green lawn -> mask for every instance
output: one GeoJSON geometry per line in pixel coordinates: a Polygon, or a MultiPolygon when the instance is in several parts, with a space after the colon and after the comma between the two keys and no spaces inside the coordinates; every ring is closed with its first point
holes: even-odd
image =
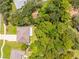
{"type": "MultiPolygon", "coordinates": [[[[10,59],[10,53],[11,53],[11,49],[19,49],[19,50],[22,50],[22,46],[23,44],[22,43],[18,43],[18,42],[8,42],[7,40],[4,48],[4,56],[5,58],[10,59]]],[[[16,26],[12,26],[9,22],[9,24],[7,28],[7,34],[16,34],[16,26]]],[[[2,21],[2,25],[0,26],[1,28],[0,28],[0,34],[3,34],[4,33],[4,25],[3,25],[3,21],[2,21]]],[[[15,12],[16,11],[16,8],[14,4],[12,4],[12,12],[15,12]]],[[[0,49],[2,44],[2,41],[0,40],[0,49]]],[[[0,56],[2,55],[0,54],[0,56]]],[[[0,52],[0,53],[2,53],[0,52]]]]}
{"type": "Polygon", "coordinates": [[[35,32],[34,33],[35,28],[34,25],[32,30],[33,32],[31,38],[30,36],[31,43],[34,43],[35,39],[36,41],[37,39],[35,32]]]}
{"type": "Polygon", "coordinates": [[[2,41],[0,41],[0,48],[2,44],[2,41]]]}
{"type": "Polygon", "coordinates": [[[11,26],[13,25],[9,24],[7,30],[7,34],[16,34],[16,26],[11,26]]]}
{"type": "MultiPolygon", "coordinates": [[[[16,34],[16,27],[11,25],[8,25],[7,34],[16,34]]],[[[4,29],[3,24],[0,31],[0,34],[3,34],[4,33],[4,29]]]]}
{"type": "MultiPolygon", "coordinates": [[[[15,49],[22,50],[23,46],[23,44],[18,42],[13,42],[9,41],[11,42],[7,41],[6,42],[4,49],[4,57],[8,59],[10,59],[10,57],[11,49],[15,49]]],[[[9,27],[7,33],[10,34],[15,34],[16,32],[16,27],[15,27],[11,25],[7,26],[9,27]]],[[[33,36],[31,38],[31,42],[32,44],[35,40],[33,39],[37,39],[35,33],[33,31],[33,36]]],[[[0,41],[0,48],[2,44],[2,41],[0,41]]],[[[34,31],[34,28],[33,29],[34,31]]]]}
{"type": "MultiPolygon", "coordinates": [[[[1,40],[0,43],[0,47],[1,49],[2,42],[1,40]]],[[[0,54],[1,56],[1,52],[0,54]]]]}
{"type": "MultiPolygon", "coordinates": [[[[7,34],[16,34],[16,26],[12,26],[10,23],[7,27],[7,34]]],[[[2,21],[2,25],[0,30],[0,34],[3,34],[4,32],[4,26],[2,21]]]]}
{"type": "Polygon", "coordinates": [[[4,30],[3,20],[0,27],[0,34],[3,34],[4,30]]]}
{"type": "Polygon", "coordinates": [[[79,50],[77,50],[73,51],[75,52],[75,57],[78,57],[79,59],[79,50]]]}
{"type": "MultiPolygon", "coordinates": [[[[13,26],[9,23],[7,31],[7,34],[16,34],[16,26],[13,26]]],[[[3,34],[4,32],[3,20],[3,16],[2,18],[2,25],[0,27],[1,27],[0,30],[0,34],[3,34]]],[[[16,8],[15,4],[12,4],[12,12],[16,12],[16,8]]]]}
{"type": "MultiPolygon", "coordinates": [[[[7,31],[7,34],[16,34],[16,26],[14,26],[9,23],[7,31]]],[[[16,12],[16,7],[14,3],[12,3],[12,11],[13,13],[16,12]]]]}
{"type": "MultiPolygon", "coordinates": [[[[10,59],[11,48],[12,49],[16,49],[21,50],[22,46],[22,44],[17,42],[12,42],[6,41],[6,43],[4,49],[4,57],[8,59],[10,59]]],[[[2,41],[0,41],[0,47],[2,45],[2,41]]]]}

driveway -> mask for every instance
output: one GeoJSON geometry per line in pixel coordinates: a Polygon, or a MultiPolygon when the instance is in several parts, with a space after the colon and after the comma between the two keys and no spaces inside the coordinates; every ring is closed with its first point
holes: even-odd
{"type": "Polygon", "coordinates": [[[0,40],[3,40],[4,39],[8,41],[16,41],[17,37],[16,35],[4,35],[0,34],[0,40]]]}

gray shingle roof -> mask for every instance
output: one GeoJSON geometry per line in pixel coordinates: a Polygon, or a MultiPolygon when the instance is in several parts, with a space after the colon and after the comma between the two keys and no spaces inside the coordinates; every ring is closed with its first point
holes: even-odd
{"type": "Polygon", "coordinates": [[[19,9],[23,6],[24,6],[25,3],[27,3],[27,0],[13,0],[14,3],[17,9],[19,9]]]}
{"type": "Polygon", "coordinates": [[[28,45],[30,44],[30,36],[32,33],[32,29],[30,30],[31,27],[29,26],[25,26],[27,27],[17,27],[17,40],[20,42],[24,43],[28,45]]]}
{"type": "Polygon", "coordinates": [[[15,49],[12,49],[10,57],[10,59],[24,59],[24,56],[25,52],[24,51],[20,51],[15,49]]]}

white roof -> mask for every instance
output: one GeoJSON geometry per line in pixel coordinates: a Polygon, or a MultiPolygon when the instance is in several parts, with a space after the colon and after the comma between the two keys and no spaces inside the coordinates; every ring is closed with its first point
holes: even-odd
{"type": "Polygon", "coordinates": [[[27,0],[13,0],[13,2],[14,2],[17,9],[19,9],[26,4],[24,3],[27,3],[27,0]]]}

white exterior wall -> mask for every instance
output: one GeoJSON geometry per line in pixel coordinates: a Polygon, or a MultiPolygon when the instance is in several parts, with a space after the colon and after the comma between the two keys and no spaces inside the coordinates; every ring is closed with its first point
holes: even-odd
{"type": "Polygon", "coordinates": [[[32,36],[32,25],[30,28],[30,36],[32,36]]]}

